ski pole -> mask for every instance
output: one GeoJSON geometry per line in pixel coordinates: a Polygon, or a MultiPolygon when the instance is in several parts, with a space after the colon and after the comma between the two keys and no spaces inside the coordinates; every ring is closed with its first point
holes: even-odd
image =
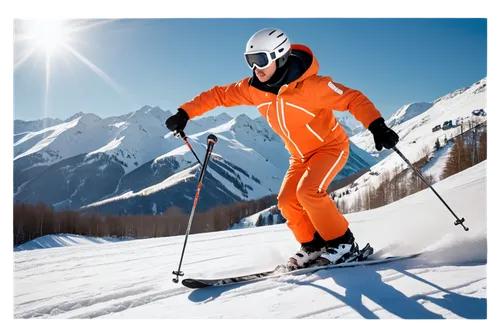
{"type": "Polygon", "coordinates": [[[190,216],[187,228],[183,247],[179,264],[178,270],[171,272],[177,276],[173,278],[173,283],[178,283],[179,277],[185,275],[181,271],[182,260],[184,255],[188,237],[190,230],[195,211],[199,196],[202,184],[202,182],[208,162],[214,146],[217,141],[217,137],[213,134],[210,134],[207,138],[207,148],[204,162],[202,166],[200,177],[198,181],[197,189],[190,216]]]}
{"type": "Polygon", "coordinates": [[[393,147],[393,150],[400,155],[400,156],[414,171],[435,194],[454,216],[457,220],[453,224],[457,225],[461,224],[465,231],[468,231],[469,229],[468,227],[464,226],[463,222],[464,224],[465,219],[463,218],[460,219],[447,204],[441,197],[434,189],[430,183],[426,181],[426,180],[422,175],[410,162],[401,152],[397,147],[393,147]]]}
{"type": "Polygon", "coordinates": [[[185,134],[182,130],[178,130],[180,131],[176,131],[174,135],[177,137],[181,137],[184,142],[188,147],[191,151],[197,160],[200,165],[202,164],[198,157],[194,151],[194,150],[190,144],[187,140],[187,138],[185,134]]]}

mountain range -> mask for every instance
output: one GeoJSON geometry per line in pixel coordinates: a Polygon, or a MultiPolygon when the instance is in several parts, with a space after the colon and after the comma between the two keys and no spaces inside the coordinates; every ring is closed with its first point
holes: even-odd
{"type": "MultiPolygon", "coordinates": [[[[183,142],[165,128],[165,121],[173,113],[146,105],[140,109],[120,116],[103,118],[91,113],[78,113],[65,120],[47,118],[37,121],[14,121],[14,201],[33,203],[43,202],[59,209],[79,209],[107,214],[158,214],[175,205],[186,212],[190,211],[197,185],[200,167],[195,157],[183,142]]],[[[282,141],[262,117],[252,119],[243,113],[233,118],[225,112],[216,116],[199,117],[189,121],[185,130],[189,142],[199,158],[203,159],[206,148],[206,137],[211,133],[218,137],[204,180],[197,208],[202,211],[219,205],[260,198],[272,194],[277,194],[288,166],[289,153],[285,149],[282,141]]],[[[486,77],[468,87],[462,88],[430,102],[411,103],[401,107],[385,122],[401,136],[399,146],[411,161],[417,160],[423,148],[432,146],[437,139],[452,135],[450,131],[431,132],[433,127],[458,117],[468,117],[473,109],[486,108],[486,77]]],[[[335,115],[351,138],[349,161],[333,182],[339,181],[362,171],[376,170],[368,176],[364,175],[353,183],[378,183],[375,175],[388,168],[393,168],[401,163],[391,150],[375,151],[371,132],[361,127],[348,113],[335,115]]]]}
{"type": "MultiPolygon", "coordinates": [[[[14,200],[29,203],[43,202],[59,209],[98,211],[103,214],[159,214],[173,206],[181,207],[186,213],[190,211],[198,179],[200,168],[195,157],[185,144],[166,129],[165,120],[173,114],[158,107],[145,106],[140,109],[120,116],[103,118],[91,113],[78,113],[65,120],[47,118],[39,121],[14,121],[14,200]]],[[[234,118],[225,113],[215,116],[196,118],[189,122],[185,130],[189,142],[201,160],[206,150],[206,138],[210,132],[218,136],[218,140],[206,173],[197,209],[202,210],[210,209],[219,204],[229,204],[237,201],[257,199],[267,195],[278,193],[282,179],[288,167],[289,154],[286,150],[282,141],[271,129],[263,118],[252,119],[243,113],[234,118]]],[[[375,164],[376,160],[353,144],[347,165],[334,181],[340,180],[375,164]]]]}

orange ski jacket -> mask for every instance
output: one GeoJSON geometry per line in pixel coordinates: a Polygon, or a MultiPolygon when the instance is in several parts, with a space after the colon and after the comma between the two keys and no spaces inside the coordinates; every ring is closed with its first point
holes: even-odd
{"type": "Polygon", "coordinates": [[[347,135],[334,116],[332,111],[348,111],[367,128],[376,119],[382,117],[371,101],[360,92],[332,81],[331,77],[318,75],[319,65],[311,50],[303,45],[293,44],[291,49],[307,52],[312,58],[312,62],[308,69],[296,80],[282,86],[277,94],[258,89],[250,84],[250,77],[226,86],[216,86],[209,90],[202,93],[179,107],[186,111],[190,119],[202,115],[206,112],[220,106],[229,107],[243,105],[256,106],[261,115],[266,119],[273,130],[281,137],[292,157],[303,159],[320,147],[333,141],[344,142],[348,140],[347,135]]]}

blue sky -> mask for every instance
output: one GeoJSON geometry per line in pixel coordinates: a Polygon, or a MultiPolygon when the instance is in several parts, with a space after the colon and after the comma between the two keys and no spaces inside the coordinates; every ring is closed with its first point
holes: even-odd
{"type": "MultiPolygon", "coordinates": [[[[158,105],[163,109],[175,110],[179,105],[215,85],[225,85],[239,80],[252,74],[244,62],[243,54],[247,40],[255,32],[266,27],[277,27],[285,31],[293,43],[305,44],[311,48],[320,63],[320,75],[331,76],[335,81],[363,92],[387,118],[403,105],[412,102],[431,101],[454,90],[470,85],[488,75],[486,66],[487,44],[486,19],[332,19],[311,18],[307,19],[161,19],[117,20],[73,33],[69,45],[113,81],[113,85],[98,75],[67,49],[56,47],[50,63],[49,87],[46,101],[46,61],[41,46],[27,60],[14,69],[14,118],[28,120],[46,117],[65,119],[77,112],[91,112],[103,117],[125,114],[146,105],[158,105]]],[[[218,108],[207,115],[225,112],[235,116],[243,111],[253,118],[258,116],[257,110],[249,107],[235,107],[230,109],[218,108]]],[[[32,42],[15,42],[14,61],[21,58],[32,42]]],[[[22,28],[22,24],[16,20],[15,32],[22,28]]]]}

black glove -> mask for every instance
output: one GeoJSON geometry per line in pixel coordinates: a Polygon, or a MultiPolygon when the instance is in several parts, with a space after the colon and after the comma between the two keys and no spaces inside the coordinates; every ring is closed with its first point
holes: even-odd
{"type": "Polygon", "coordinates": [[[383,118],[378,118],[371,123],[368,128],[373,134],[375,144],[375,148],[379,151],[381,151],[383,147],[387,149],[391,149],[397,144],[399,140],[399,136],[391,129],[387,127],[383,118]]]}
{"type": "Polygon", "coordinates": [[[185,110],[181,109],[178,109],[178,112],[174,115],[168,118],[165,123],[167,128],[171,131],[183,131],[186,126],[187,122],[189,119],[189,117],[185,110]]]}

